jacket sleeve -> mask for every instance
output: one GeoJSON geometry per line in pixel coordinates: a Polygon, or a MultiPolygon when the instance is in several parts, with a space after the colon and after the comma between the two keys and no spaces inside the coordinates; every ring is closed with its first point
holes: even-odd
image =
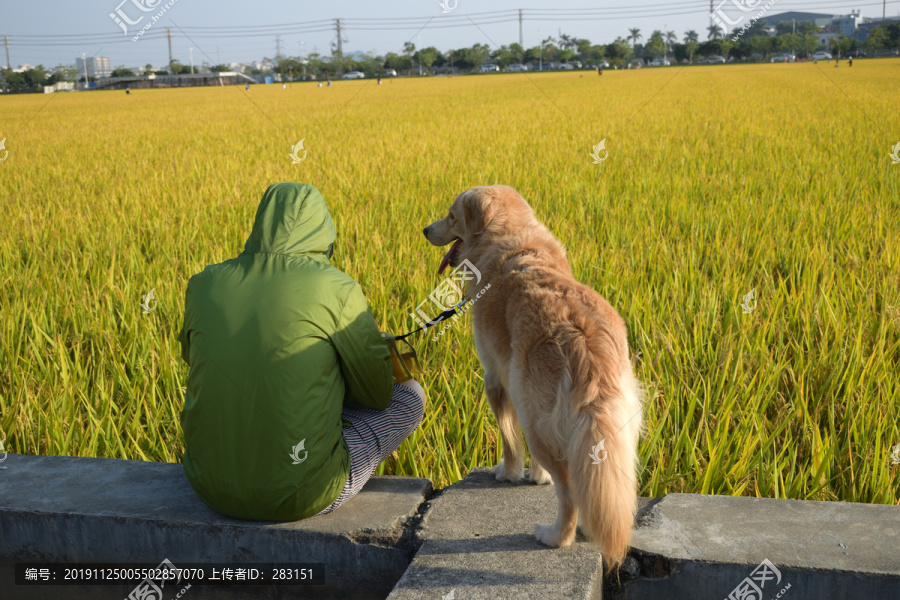
{"type": "Polygon", "coordinates": [[[355,281],[344,303],[332,341],[340,358],[341,367],[346,387],[344,405],[349,408],[369,408],[383,411],[390,403],[393,387],[393,377],[389,351],[359,286],[355,281]]]}

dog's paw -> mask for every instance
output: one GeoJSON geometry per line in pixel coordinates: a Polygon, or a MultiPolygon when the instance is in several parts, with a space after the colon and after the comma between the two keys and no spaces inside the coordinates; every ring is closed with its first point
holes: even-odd
{"type": "Polygon", "coordinates": [[[535,524],[535,538],[542,543],[553,548],[565,547],[572,544],[574,535],[565,540],[556,524],[535,524]]]}
{"type": "Polygon", "coordinates": [[[529,471],[529,481],[539,485],[552,484],[552,478],[548,472],[532,463],[532,465],[529,471]]]}
{"type": "Polygon", "coordinates": [[[524,476],[524,469],[521,465],[517,468],[511,467],[507,467],[506,462],[501,460],[493,469],[493,472],[497,481],[501,481],[516,482],[521,481],[524,476]]]}

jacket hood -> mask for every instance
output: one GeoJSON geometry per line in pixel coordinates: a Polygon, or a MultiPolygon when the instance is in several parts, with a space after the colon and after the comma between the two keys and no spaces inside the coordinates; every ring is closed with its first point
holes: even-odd
{"type": "Polygon", "coordinates": [[[268,253],[291,255],[308,255],[326,261],[330,258],[336,233],[332,219],[322,195],[316,188],[308,184],[288,183],[278,183],[270,186],[265,192],[256,213],[254,225],[241,254],[268,253]]]}

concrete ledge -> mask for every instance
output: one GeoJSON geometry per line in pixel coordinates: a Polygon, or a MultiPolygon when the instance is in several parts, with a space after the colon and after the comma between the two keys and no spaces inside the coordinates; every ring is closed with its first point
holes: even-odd
{"type": "Polygon", "coordinates": [[[233,520],[209,510],[193,493],[180,465],[117,460],[9,455],[0,472],[0,599],[125,599],[133,587],[29,587],[13,585],[13,563],[30,561],[146,563],[158,564],[165,558],[178,563],[323,563],[327,569],[325,586],[192,588],[186,600],[255,598],[428,599],[600,599],[721,599],[746,597],[732,594],[766,560],[774,570],[761,587],[762,599],[897,599],[900,581],[900,506],[795,501],[675,494],[659,499],[641,499],[630,556],[617,576],[603,581],[600,550],[580,537],[569,549],[549,549],[533,539],[534,523],[554,521],[557,507],[553,487],[496,482],[488,468],[474,468],[465,479],[433,495],[428,479],[377,477],[369,481],[359,496],[333,514],[286,524],[233,520]]]}
{"type": "MultiPolygon", "coordinates": [[[[153,463],[110,459],[9,455],[0,474],[0,598],[38,598],[13,585],[13,563],[31,561],[149,563],[158,564],[166,557],[174,564],[212,562],[258,563],[325,563],[327,586],[279,588],[278,597],[384,598],[405,570],[417,547],[410,526],[433,487],[428,479],[397,477],[373,477],[358,496],[333,513],[287,524],[230,519],[212,511],[193,493],[180,464],[153,463]]],[[[76,590],[92,598],[123,597],[128,594],[111,595],[113,587],[97,587],[90,596],[87,588],[29,588],[47,596],[72,598],[76,590]]],[[[195,585],[190,594],[190,599],[227,597],[223,591],[195,585]]],[[[275,597],[275,590],[254,590],[253,598],[275,597]]],[[[234,597],[245,597],[250,588],[233,587],[234,597]]]]}
{"type": "Polygon", "coordinates": [[[766,499],[686,494],[670,494],[659,500],[653,500],[639,512],[630,555],[638,562],[632,564],[632,578],[619,585],[607,582],[607,600],[626,598],[630,600],[665,598],[673,600],[707,598],[719,600],[725,598],[766,559],[777,569],[776,578],[766,581],[762,589],[764,598],[773,598],[787,586],[782,599],[900,599],[900,506],[766,499]]]}
{"type": "Polygon", "coordinates": [[[462,600],[499,599],[600,599],[602,584],[601,556],[598,548],[581,540],[567,548],[554,550],[537,542],[533,535],[535,522],[550,523],[556,520],[557,500],[552,486],[539,486],[524,482],[516,484],[497,482],[488,468],[475,468],[464,479],[445,489],[430,501],[418,533],[424,541],[409,567],[388,598],[392,600],[440,599],[446,597],[462,600]]]}

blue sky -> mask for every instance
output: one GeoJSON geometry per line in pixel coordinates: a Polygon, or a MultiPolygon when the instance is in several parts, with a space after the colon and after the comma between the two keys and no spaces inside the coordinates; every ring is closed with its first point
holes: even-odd
{"type": "MultiPolygon", "coordinates": [[[[243,62],[276,55],[276,36],[282,24],[316,21],[336,18],[357,19],[356,26],[378,26],[378,19],[413,17],[434,18],[420,33],[415,29],[387,31],[350,29],[345,35],[344,51],[399,52],[407,40],[421,47],[433,45],[442,50],[480,43],[505,44],[518,41],[518,26],[516,22],[438,29],[444,16],[437,0],[395,0],[388,2],[341,0],[326,3],[276,0],[178,0],[146,36],[133,43],[109,17],[122,0],[1,0],[0,5],[0,35],[10,35],[12,66],[25,63],[46,65],[71,64],[81,52],[109,57],[113,66],[141,66],[149,62],[161,67],[169,60],[166,39],[149,37],[173,26],[173,55],[187,65],[191,46],[195,62],[243,62]],[[178,31],[177,26],[195,34],[202,27],[238,27],[274,25],[259,37],[241,37],[210,32],[204,37],[191,35],[193,41],[178,31]],[[72,37],[93,33],[101,37],[72,37]],[[38,39],[22,37],[30,35],[49,36],[38,39]]],[[[641,0],[622,2],[494,0],[490,1],[458,0],[458,6],[448,15],[456,17],[521,8],[547,11],[592,8],[610,11],[598,20],[568,18],[558,21],[528,19],[523,26],[525,46],[535,46],[541,38],[561,32],[589,39],[596,43],[609,43],[619,36],[626,36],[630,27],[640,27],[646,38],[653,29],[674,30],[681,39],[686,30],[695,29],[705,39],[710,4],[704,0],[641,0]]],[[[842,0],[778,0],[769,14],[792,10],[841,14],[857,8],[865,16],[881,16],[881,3],[865,0],[855,3],[842,0]]],[[[330,53],[334,31],[282,34],[283,54],[300,55],[303,40],[306,52],[330,53]]],[[[887,15],[900,13],[900,0],[887,3],[887,15]]],[[[140,14],[129,1],[121,8],[134,19],[140,14]]],[[[0,59],[5,67],[5,56],[0,49],[0,59]]],[[[135,0],[155,4],[158,0],[135,0]]]]}

